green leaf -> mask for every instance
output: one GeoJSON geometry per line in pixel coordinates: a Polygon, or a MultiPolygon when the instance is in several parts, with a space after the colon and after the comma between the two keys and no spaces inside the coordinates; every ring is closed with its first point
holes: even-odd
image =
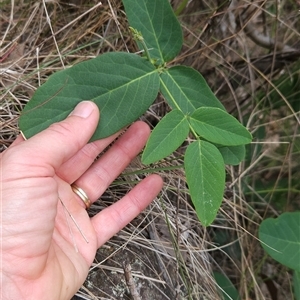
{"type": "Polygon", "coordinates": [[[222,294],[222,299],[227,300],[239,300],[240,298],[237,290],[228,277],[218,272],[214,272],[213,274],[216,281],[222,294]]]}
{"type": "Polygon", "coordinates": [[[188,134],[189,130],[189,124],[186,118],[181,111],[177,110],[173,110],[166,115],[158,124],[154,129],[148,141],[145,149],[142,156],[142,162],[145,164],[149,164],[159,160],[167,156],[177,149],[184,141],[188,134]]]}
{"type": "Polygon", "coordinates": [[[184,66],[176,66],[164,71],[160,76],[161,80],[161,84],[160,88],[162,94],[169,104],[173,109],[180,109],[185,115],[192,114],[198,107],[216,107],[225,110],[225,109],[219,100],[215,96],[207,84],[205,80],[201,74],[192,68],[184,66]]]}
{"type": "Polygon", "coordinates": [[[197,216],[204,226],[207,226],[211,224],[215,218],[222,201],[225,183],[225,177],[224,162],[222,156],[216,147],[212,144],[208,142],[199,140],[192,143],[187,148],[184,159],[184,164],[188,186],[190,191],[191,198],[196,210],[197,216]]]}
{"type": "Polygon", "coordinates": [[[242,125],[234,117],[230,115],[226,112],[218,108],[210,107],[201,107],[196,110],[190,117],[190,122],[192,127],[200,136],[209,141],[218,144],[226,146],[236,146],[251,143],[252,137],[248,130],[242,125]]]}
{"type": "Polygon", "coordinates": [[[293,278],[293,284],[294,292],[296,300],[300,300],[300,272],[294,271],[293,278]]]}
{"type": "Polygon", "coordinates": [[[91,140],[107,137],[123,128],[135,120],[144,113],[156,98],[159,88],[159,76],[153,65],[145,59],[133,54],[119,52],[114,54],[113,52],[104,54],[96,58],[78,64],[70,68],[51,75],[45,84],[38,88],[33,97],[26,106],[21,116],[19,125],[25,136],[28,138],[45,129],[51,124],[62,120],[67,117],[77,104],[83,100],[92,100],[97,104],[100,110],[101,114],[100,122],[91,140]]]}
{"type": "Polygon", "coordinates": [[[224,163],[228,165],[237,165],[242,161],[244,160],[245,156],[245,146],[243,145],[239,145],[241,146],[231,146],[219,147],[218,149],[222,155],[224,160],[224,163]]]}
{"type": "Polygon", "coordinates": [[[287,212],[282,214],[276,219],[271,218],[264,220],[261,224],[259,228],[259,238],[262,246],[267,253],[274,259],[284,265],[296,271],[300,272],[300,212],[287,212]]]}
{"type": "MultiPolygon", "coordinates": [[[[182,46],[182,33],[180,25],[172,9],[168,0],[123,0],[123,2],[128,20],[131,27],[141,32],[152,59],[157,59],[159,64],[172,60],[179,52],[182,46]]],[[[138,42],[139,49],[143,50],[142,44],[138,42]]]]}

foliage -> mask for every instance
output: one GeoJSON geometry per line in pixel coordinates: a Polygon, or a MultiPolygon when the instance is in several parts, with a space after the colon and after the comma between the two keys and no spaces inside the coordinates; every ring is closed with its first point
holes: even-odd
{"type": "Polygon", "coordinates": [[[284,265],[294,270],[294,277],[293,281],[295,292],[298,300],[299,298],[299,284],[300,262],[300,212],[282,213],[277,219],[268,218],[261,223],[259,229],[259,238],[262,246],[267,253],[274,259],[284,265]]]}
{"type": "Polygon", "coordinates": [[[260,226],[259,231],[259,237],[262,245],[266,252],[272,257],[276,260],[285,265],[299,272],[300,272],[300,212],[293,212],[291,213],[284,213],[280,215],[277,219],[270,218],[263,221],[260,226]]]}
{"type": "MultiPolygon", "coordinates": [[[[299,115],[299,39],[300,25],[296,1],[266,1],[258,6],[255,2],[214,0],[204,1],[169,0],[175,10],[183,29],[184,43],[182,50],[172,61],[166,63],[166,70],[185,68],[174,64],[190,65],[189,79],[197,84],[201,72],[216,95],[228,111],[250,127],[255,141],[246,147],[247,161],[239,164],[245,155],[245,146],[216,146],[222,154],[225,163],[239,167],[226,167],[226,188],[222,207],[213,225],[208,229],[197,226],[196,214],[191,210],[189,194],[183,179],[183,154],[188,144],[195,139],[192,134],[171,157],[147,168],[136,162],[105,192],[113,199],[119,198],[129,189],[138,176],[144,177],[145,172],[160,172],[166,182],[159,204],[155,202],[145,212],[145,216],[160,228],[159,216],[174,217],[172,225],[174,235],[191,264],[180,261],[185,268],[187,285],[192,286],[194,295],[200,295],[208,299],[219,299],[215,294],[215,282],[211,275],[211,268],[220,270],[228,276],[237,287],[242,299],[276,298],[269,289],[270,283],[277,287],[277,299],[300,299],[300,275],[270,258],[265,259],[267,255],[257,240],[258,226],[266,216],[277,216],[286,211],[299,211],[300,170],[299,115]],[[265,49],[254,39],[263,36],[270,44],[265,49]],[[289,52],[282,49],[283,45],[295,49],[289,52]],[[201,245],[203,250],[195,252],[195,245],[201,245]],[[294,287],[294,298],[292,294],[292,282],[294,287]],[[179,237],[175,233],[183,233],[179,237]]],[[[121,0],[111,1],[74,0],[37,2],[33,7],[31,1],[1,1],[2,16],[12,16],[1,27],[1,50],[0,109],[1,137],[0,152],[6,149],[13,141],[18,132],[17,122],[21,110],[31,97],[37,86],[46,81],[53,72],[107,52],[118,51],[135,52],[138,46],[129,35],[128,24],[121,0]]],[[[87,279],[85,291],[79,291],[80,296],[88,299],[101,298],[111,294],[111,285],[98,286],[100,272],[87,279]]],[[[153,126],[170,110],[160,95],[143,118],[153,126]]],[[[137,230],[135,223],[122,231],[127,242],[125,248],[132,250],[135,244],[134,236],[142,240],[146,238],[144,245],[150,243],[142,230],[137,230]]],[[[96,202],[89,212],[90,216],[112,202],[105,194],[101,202],[96,202]]],[[[170,278],[177,278],[170,288],[175,292],[181,277],[170,273],[170,278]]],[[[124,241],[113,238],[110,243],[124,250],[124,241]]],[[[159,257],[171,265],[178,263],[169,256],[159,257]]],[[[148,256],[157,249],[154,242],[145,251],[148,256]]],[[[108,272],[104,274],[114,281],[116,275],[108,272]]],[[[139,227],[149,228],[149,222],[143,222],[139,227]]],[[[165,297],[177,298],[167,291],[165,297]]],[[[123,262],[123,255],[114,255],[113,260],[118,256],[123,262]]],[[[97,254],[105,254],[101,247],[97,254]]],[[[140,248],[132,253],[141,254],[140,248]]],[[[155,49],[149,47],[149,54],[155,49]]],[[[147,290],[143,284],[143,292],[147,290]]],[[[172,110],[177,108],[171,105],[172,110]]]]}
{"type": "Polygon", "coordinates": [[[218,272],[214,272],[213,274],[217,284],[218,284],[220,291],[222,295],[222,299],[225,300],[240,300],[240,298],[238,292],[232,283],[228,278],[228,277],[218,272]]]}
{"type": "Polygon", "coordinates": [[[83,62],[63,71],[58,72],[52,75],[45,84],[38,89],[31,100],[25,108],[19,123],[21,129],[26,137],[30,137],[40,131],[46,128],[51,124],[59,121],[67,117],[73,109],[80,101],[87,100],[91,100],[95,102],[101,110],[101,119],[96,131],[91,140],[91,141],[109,136],[135,120],[139,116],[144,113],[156,97],[159,86],[159,78],[154,66],[145,59],[133,54],[120,52],[110,52],[102,55],[94,59],[83,62]]]}
{"type": "Polygon", "coordinates": [[[152,133],[142,157],[144,163],[154,163],[172,153],[185,139],[191,132],[196,140],[188,146],[184,160],[187,181],[197,214],[203,225],[208,226],[213,222],[222,201],[225,182],[225,175],[223,153],[226,162],[239,163],[243,158],[244,150],[243,145],[250,143],[252,138],[250,133],[233,117],[228,114],[209,88],[203,77],[194,69],[182,66],[170,66],[166,64],[176,57],[182,47],[182,34],[180,25],[168,1],[126,0],[123,1],[132,32],[140,49],[145,53],[144,57],[129,53],[116,52],[108,53],[52,75],[46,83],[39,88],[24,110],[19,123],[21,129],[27,138],[46,128],[52,123],[64,119],[79,101],[90,99],[95,102],[101,111],[101,121],[91,140],[102,138],[111,135],[141,116],[153,102],[160,91],[173,110],[166,115],[152,133]],[[228,147],[220,152],[218,147],[228,147]]]}

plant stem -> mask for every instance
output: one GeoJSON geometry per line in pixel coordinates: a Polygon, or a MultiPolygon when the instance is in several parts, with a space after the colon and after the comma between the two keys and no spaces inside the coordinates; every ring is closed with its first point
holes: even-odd
{"type": "Polygon", "coordinates": [[[151,57],[146,44],[144,41],[143,37],[140,41],[143,47],[146,54],[147,58],[150,62],[152,62],[151,59],[151,57]]]}
{"type": "Polygon", "coordinates": [[[142,35],[141,32],[140,32],[134,28],[133,27],[129,27],[129,28],[133,35],[133,38],[137,41],[141,43],[146,54],[147,59],[151,62],[151,57],[146,44],[142,35]]]}

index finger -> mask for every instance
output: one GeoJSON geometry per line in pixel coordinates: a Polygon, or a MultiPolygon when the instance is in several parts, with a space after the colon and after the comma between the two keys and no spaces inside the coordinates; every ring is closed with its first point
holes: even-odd
{"type": "Polygon", "coordinates": [[[22,147],[23,155],[30,158],[34,154],[34,162],[43,166],[47,165],[52,167],[56,170],[60,167],[62,163],[66,161],[76,153],[88,142],[95,130],[99,119],[99,111],[97,105],[90,101],[83,101],[77,105],[72,113],[65,120],[53,124],[43,131],[32,137],[20,145],[22,147]]]}

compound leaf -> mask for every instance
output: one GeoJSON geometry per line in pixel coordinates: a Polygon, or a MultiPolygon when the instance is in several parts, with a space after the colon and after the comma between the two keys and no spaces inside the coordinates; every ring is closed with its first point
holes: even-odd
{"type": "Polygon", "coordinates": [[[259,231],[259,237],[262,246],[267,253],[274,259],[284,265],[296,271],[300,272],[300,212],[287,212],[280,215],[277,219],[269,218],[265,220],[260,224],[259,231]]]}
{"type": "Polygon", "coordinates": [[[200,136],[209,141],[218,144],[226,146],[236,146],[251,143],[252,137],[248,130],[236,119],[232,116],[226,112],[218,108],[210,107],[200,107],[192,114],[190,118],[190,122],[192,127],[200,136]]]}
{"type": "MultiPolygon", "coordinates": [[[[179,52],[182,46],[182,32],[181,27],[176,17],[168,0],[123,0],[126,13],[130,26],[139,31],[143,37],[152,59],[157,60],[159,64],[172,60],[179,52]]],[[[142,45],[138,42],[139,49],[143,50],[142,45]]]]}
{"type": "Polygon", "coordinates": [[[170,106],[174,109],[180,109],[184,114],[188,115],[193,113],[197,108],[205,106],[212,107],[216,107],[225,110],[222,104],[215,96],[207,84],[205,80],[201,74],[194,69],[189,67],[183,66],[176,66],[164,71],[160,76],[161,80],[160,90],[162,94],[167,101],[170,106]]]}
{"type": "Polygon", "coordinates": [[[183,142],[187,136],[189,131],[189,124],[185,115],[181,111],[177,110],[173,110],[166,115],[162,119],[154,129],[148,141],[145,149],[142,156],[142,162],[145,164],[149,164],[159,160],[167,156],[177,149],[183,142]]]}
{"type": "Polygon", "coordinates": [[[20,118],[19,125],[26,138],[28,138],[45,129],[51,124],[62,120],[67,117],[77,104],[83,100],[90,100],[95,102],[98,106],[101,112],[101,116],[99,124],[91,140],[107,137],[123,128],[135,120],[144,113],[156,98],[159,88],[159,76],[154,66],[145,59],[134,54],[118,52],[110,52],[102,55],[96,58],[78,64],[68,69],[55,73],[49,77],[45,84],[38,88],[33,97],[26,106],[20,118]]]}
{"type": "Polygon", "coordinates": [[[215,218],[222,201],[225,182],[225,177],[224,162],[222,156],[216,147],[212,144],[206,141],[198,140],[189,145],[185,153],[184,164],[188,186],[190,191],[191,198],[196,210],[197,216],[204,226],[207,226],[211,224],[215,218]]]}

